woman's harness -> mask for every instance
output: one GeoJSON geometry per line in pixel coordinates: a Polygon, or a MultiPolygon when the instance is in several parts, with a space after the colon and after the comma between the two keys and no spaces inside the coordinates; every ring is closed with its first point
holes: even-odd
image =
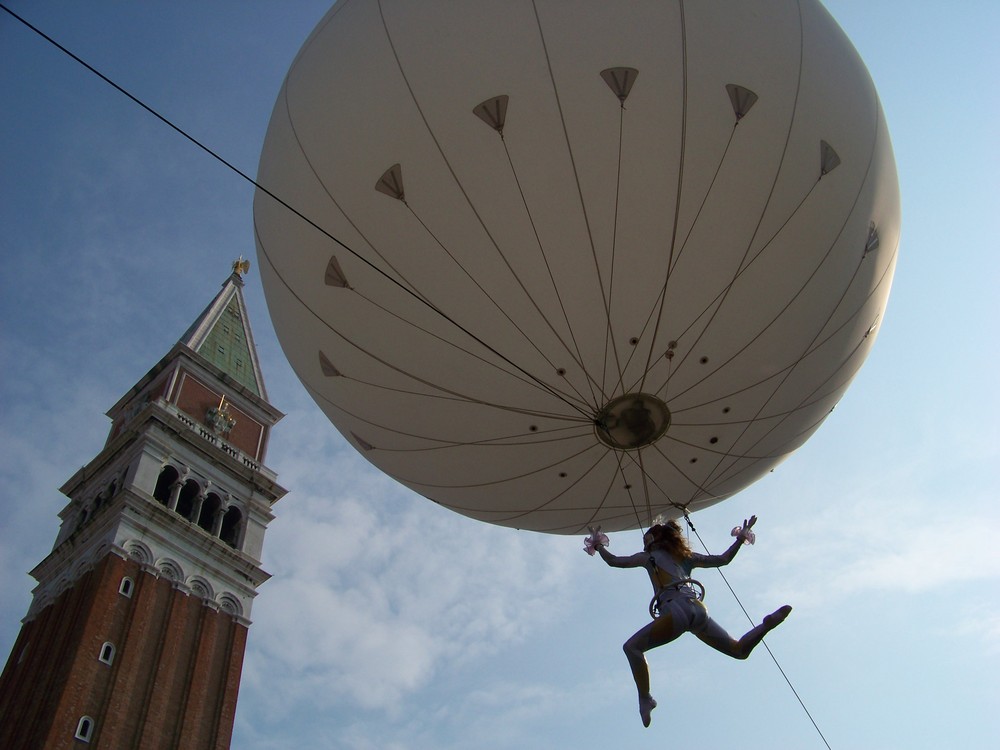
{"type": "MultiPolygon", "coordinates": [[[[661,602],[665,594],[677,594],[685,591],[698,601],[703,601],[705,594],[705,588],[699,581],[689,578],[675,581],[659,588],[651,600],[649,606],[649,613],[652,619],[658,618],[662,612],[661,602]]],[[[649,559],[654,571],[658,568],[654,558],[651,554],[649,559]]],[[[668,602],[675,597],[669,596],[664,600],[668,602]]]]}

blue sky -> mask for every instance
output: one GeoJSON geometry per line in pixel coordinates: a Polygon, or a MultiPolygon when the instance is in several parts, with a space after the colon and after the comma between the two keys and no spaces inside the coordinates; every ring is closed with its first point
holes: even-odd
{"type": "MultiPolygon", "coordinates": [[[[878,87],[893,138],[903,203],[903,236],[892,295],[874,352],[836,411],[809,442],[765,480],[693,519],[710,549],[723,549],[733,524],[756,512],[758,539],[725,573],[755,619],[788,601],[796,611],[767,641],[829,742],[835,749],[993,747],[1000,730],[1000,514],[994,482],[1000,454],[996,423],[1000,262],[997,128],[1000,6],[989,0],[958,2],[830,0],[826,4],[860,51],[878,87]]],[[[520,533],[471,522],[411,494],[376,472],[348,446],[311,401],[282,357],[253,268],[246,289],[269,396],[287,415],[274,433],[267,462],[288,489],[265,541],[264,566],[272,575],[255,604],[233,748],[506,748],[719,746],[822,748],[821,740],[764,650],[742,663],[728,660],[689,636],[649,655],[658,702],[652,729],[642,729],[620,644],[644,622],[648,583],[641,572],[612,570],[582,553],[579,539],[520,533]]],[[[0,14],[0,471],[4,520],[0,525],[0,651],[6,656],[30,600],[30,569],[47,554],[56,535],[62,483],[101,449],[109,426],[103,413],[170,348],[218,290],[237,255],[254,257],[250,186],[4,14],[0,14]]],[[[248,173],[254,173],[271,106],[293,55],[324,11],[327,2],[10,2],[9,6],[248,173]]],[[[704,575],[712,616],[735,633],[747,623],[720,578],[704,575]]],[[[638,533],[614,534],[611,549],[624,554],[639,547],[638,533]]]]}

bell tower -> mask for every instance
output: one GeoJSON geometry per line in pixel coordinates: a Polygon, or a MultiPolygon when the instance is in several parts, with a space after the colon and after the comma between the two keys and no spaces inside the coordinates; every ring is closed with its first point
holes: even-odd
{"type": "Polygon", "coordinates": [[[264,533],[273,516],[271,508],[286,493],[264,462],[271,429],[283,415],[268,402],[242,292],[249,261],[239,259],[217,295],[177,344],[110,409],[111,429],[103,450],[60,488],[70,500],[60,513],[61,525],[52,552],[30,572],[37,582],[32,602],[0,680],[0,748],[229,748],[252,604],[259,586],[269,578],[260,563],[264,533]]]}

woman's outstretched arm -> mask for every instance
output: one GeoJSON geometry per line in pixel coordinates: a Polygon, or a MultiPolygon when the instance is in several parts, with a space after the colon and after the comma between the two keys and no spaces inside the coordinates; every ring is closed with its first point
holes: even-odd
{"type": "Polygon", "coordinates": [[[609,566],[621,568],[642,567],[649,556],[645,553],[638,553],[625,557],[614,555],[607,551],[605,545],[597,545],[596,548],[601,557],[609,566]]]}
{"type": "Polygon", "coordinates": [[[591,535],[584,540],[584,550],[592,556],[596,551],[609,566],[622,568],[635,567],[641,567],[649,556],[645,554],[639,553],[626,557],[615,556],[607,551],[606,546],[609,542],[607,535],[603,534],[599,527],[588,527],[591,535]]]}
{"type": "Polygon", "coordinates": [[[691,556],[692,567],[720,567],[729,564],[735,557],[739,550],[744,544],[744,540],[747,538],[751,528],[758,521],[755,515],[748,519],[744,520],[743,524],[732,545],[723,553],[719,555],[703,555],[695,553],[691,556]]]}

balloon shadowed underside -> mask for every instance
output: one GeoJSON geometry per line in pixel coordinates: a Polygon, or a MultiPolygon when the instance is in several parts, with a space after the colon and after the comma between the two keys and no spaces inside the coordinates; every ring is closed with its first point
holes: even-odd
{"type": "Polygon", "coordinates": [[[268,306],[286,356],[315,400],[346,438],[372,463],[411,489],[455,511],[492,523],[552,533],[577,533],[591,525],[617,531],[718,502],[754,482],[803,443],[838,402],[871,348],[889,293],[899,239],[899,195],[890,141],[874,85],[850,42],[818,1],[716,2],[501,0],[347,0],[334,6],[302,47],[277,98],[260,163],[258,181],[311,221],[306,221],[262,192],[254,200],[255,229],[268,306]]]}

